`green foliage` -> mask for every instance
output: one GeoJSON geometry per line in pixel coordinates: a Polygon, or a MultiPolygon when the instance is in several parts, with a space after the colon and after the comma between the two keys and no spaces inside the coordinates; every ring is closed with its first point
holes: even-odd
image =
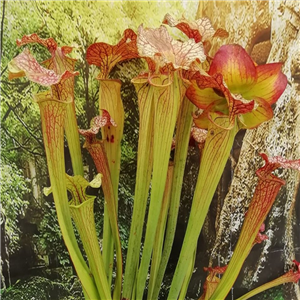
{"type": "Polygon", "coordinates": [[[58,224],[56,212],[53,201],[49,202],[45,202],[44,216],[39,226],[39,235],[36,237],[40,246],[42,251],[44,251],[48,254],[50,258],[58,260],[59,265],[63,266],[70,265],[70,260],[68,252],[64,244],[61,232],[58,224]]]}
{"type": "Polygon", "coordinates": [[[1,164],[1,206],[1,211],[6,216],[5,225],[6,234],[8,234],[10,242],[9,245],[9,252],[14,253],[19,247],[19,237],[20,231],[18,227],[18,217],[24,216],[26,207],[28,206],[28,201],[24,200],[24,196],[29,192],[28,185],[28,180],[26,180],[21,171],[14,165],[1,164]]]}
{"type": "MultiPolygon", "coordinates": [[[[57,221],[57,217],[55,208],[54,203],[50,195],[45,203],[43,212],[43,216],[42,220],[39,225],[39,235],[35,236],[41,249],[41,251],[46,253],[50,257],[50,261],[55,259],[59,265],[64,267],[71,265],[69,254],[65,246],[59,226],[57,221]]],[[[102,236],[103,224],[103,200],[96,199],[95,204],[95,218],[96,230],[99,235],[99,237],[102,236]]],[[[84,253],[83,247],[80,241],[79,235],[77,231],[75,226],[74,226],[76,238],[83,253],[84,253]]]]}
{"type": "Polygon", "coordinates": [[[36,300],[51,300],[55,299],[60,300],[81,300],[83,297],[81,290],[80,284],[75,276],[65,277],[63,279],[63,283],[50,280],[46,278],[36,276],[25,280],[18,281],[12,286],[1,293],[1,300],[21,300],[25,299],[36,300]]]}
{"type": "Polygon", "coordinates": [[[253,300],[255,298],[258,300],[266,300],[270,299],[277,300],[284,300],[284,294],[283,290],[284,288],[283,286],[279,286],[265,291],[259,294],[254,297],[253,296],[253,300]]]}

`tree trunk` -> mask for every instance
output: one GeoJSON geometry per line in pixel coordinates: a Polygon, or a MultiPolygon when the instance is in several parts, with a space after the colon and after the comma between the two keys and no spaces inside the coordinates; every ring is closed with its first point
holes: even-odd
{"type": "MultiPolygon", "coordinates": [[[[213,47],[210,54],[213,55],[222,44],[237,43],[243,46],[258,64],[277,62],[283,62],[282,72],[288,77],[288,84],[286,90],[274,106],[274,115],[273,119],[254,130],[247,130],[242,140],[243,134],[237,137],[236,145],[242,141],[242,149],[233,149],[230,164],[233,171],[229,191],[227,188],[228,180],[222,179],[220,183],[220,190],[225,190],[225,200],[221,193],[217,193],[211,209],[218,216],[215,221],[208,218],[202,236],[207,245],[206,251],[210,254],[209,264],[213,266],[227,264],[232,254],[243,222],[244,216],[249,204],[257,182],[255,172],[263,163],[258,153],[263,152],[270,156],[282,156],[289,159],[300,158],[300,75],[300,12],[299,1],[221,1],[213,0],[200,3],[203,16],[210,18],[215,28],[225,28],[229,34],[228,39],[219,40],[213,47]],[[209,227],[214,221],[214,228],[209,227]]],[[[267,241],[254,247],[244,265],[233,292],[234,298],[255,287],[273,279],[281,275],[291,267],[293,259],[300,260],[300,231],[299,222],[300,216],[299,189],[300,175],[295,171],[281,170],[275,173],[287,183],[281,190],[270,213],[265,222],[266,228],[265,233],[270,237],[267,241]]],[[[287,284],[278,290],[284,299],[300,299],[299,284],[287,284]]],[[[199,258],[196,264],[197,269],[191,282],[191,296],[197,294],[196,284],[198,275],[203,269],[203,259],[199,258]]],[[[200,249],[198,253],[206,252],[200,249]]]]}

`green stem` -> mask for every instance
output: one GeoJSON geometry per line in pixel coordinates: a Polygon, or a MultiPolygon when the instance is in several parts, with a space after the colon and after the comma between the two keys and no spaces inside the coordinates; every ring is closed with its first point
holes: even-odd
{"type": "Polygon", "coordinates": [[[79,249],[74,232],[70,214],[66,188],[64,153],[64,133],[63,129],[66,111],[66,103],[63,103],[54,99],[51,99],[47,93],[43,93],[35,96],[40,108],[41,115],[43,136],[51,185],[57,214],[58,220],[64,241],[68,250],[76,271],[81,282],[88,299],[99,299],[99,295],[93,279],[79,249]]]}
{"type": "Polygon", "coordinates": [[[189,283],[191,279],[194,269],[195,260],[196,258],[196,249],[195,249],[192,260],[190,262],[187,274],[183,282],[183,283],[178,299],[180,300],[184,300],[188,289],[189,283]]]}
{"type": "Polygon", "coordinates": [[[136,299],[142,299],[143,297],[144,289],[153,247],[154,240],[165,187],[172,140],[174,132],[177,117],[180,106],[186,90],[184,83],[179,77],[176,71],[174,74],[173,83],[163,86],[164,80],[163,76],[156,78],[159,82],[160,86],[154,89],[154,103],[155,107],[154,126],[153,160],[152,188],[145,239],[144,247],[137,282],[137,290],[136,299]]]}
{"type": "Polygon", "coordinates": [[[111,117],[115,122],[118,126],[105,126],[101,128],[102,136],[107,157],[109,168],[111,175],[116,204],[116,208],[118,211],[118,188],[120,171],[121,153],[121,142],[123,134],[124,122],[124,110],[120,92],[121,84],[120,80],[106,80],[102,79],[104,80],[99,80],[100,84],[99,89],[99,106],[100,114],[102,114],[102,108],[108,111],[111,117]]]}
{"type": "MultiPolygon", "coordinates": [[[[117,266],[116,275],[115,286],[113,295],[113,299],[119,300],[121,295],[122,275],[122,260],[121,245],[119,235],[117,215],[115,203],[115,196],[109,168],[103,140],[101,141],[94,139],[91,144],[86,140],[85,146],[91,155],[95,163],[98,172],[103,174],[102,182],[102,186],[105,199],[105,211],[108,217],[107,225],[108,223],[112,231],[112,236],[116,249],[116,262],[117,266]]],[[[105,269],[107,273],[107,267],[104,260],[105,269]]],[[[112,266],[109,266],[110,270],[112,270],[112,266]]],[[[103,253],[103,258],[105,258],[104,255],[106,253],[103,253]]]]}
{"type": "MultiPolygon", "coordinates": [[[[74,97],[74,81],[75,79],[73,75],[71,78],[66,79],[62,79],[60,83],[51,86],[52,95],[56,98],[63,102],[68,102],[71,100],[66,109],[66,115],[64,127],[65,127],[65,132],[72,163],[73,173],[75,175],[84,175],[81,149],[79,136],[76,115],[74,97]]],[[[53,58],[45,62],[49,69],[53,69],[57,74],[62,74],[66,71],[73,72],[74,70],[76,60],[73,59],[67,56],[62,53],[61,48],[57,48],[57,49],[53,58]]]]}
{"type": "Polygon", "coordinates": [[[159,220],[156,233],[151,263],[150,280],[149,279],[148,294],[147,299],[149,300],[153,299],[153,292],[161,259],[161,255],[163,247],[165,231],[168,212],[169,208],[172,183],[173,172],[174,166],[170,164],[169,167],[167,177],[166,185],[164,193],[162,206],[161,208],[159,220]]]}
{"type": "MultiPolygon", "coordinates": [[[[124,111],[120,93],[121,83],[119,80],[100,79],[99,82],[99,109],[101,114],[103,109],[107,110],[116,123],[118,127],[110,126],[106,126],[102,127],[102,138],[104,141],[104,145],[109,167],[115,200],[115,205],[117,216],[118,214],[118,190],[120,169],[121,153],[121,140],[123,135],[124,119],[124,111]]],[[[107,208],[105,205],[104,217],[103,252],[104,263],[105,263],[109,281],[111,284],[114,259],[113,260],[114,249],[110,222],[108,216],[107,208]]]]}
{"type": "Polygon", "coordinates": [[[109,283],[110,285],[112,281],[112,274],[114,262],[113,255],[114,251],[113,244],[112,233],[110,223],[110,219],[108,214],[108,210],[106,205],[104,205],[104,219],[103,224],[104,222],[103,229],[103,240],[102,244],[103,246],[103,250],[102,250],[105,267],[106,272],[109,283]]]}
{"type": "Polygon", "coordinates": [[[66,111],[65,128],[66,138],[67,140],[71,158],[73,170],[73,174],[75,175],[79,175],[83,176],[84,174],[83,169],[82,156],[79,136],[77,123],[75,109],[75,105],[73,100],[67,107],[66,111]]]}
{"type": "Polygon", "coordinates": [[[177,299],[188,269],[192,255],[196,247],[199,235],[206,217],[212,199],[217,186],[222,174],[230,153],[233,143],[235,135],[238,129],[236,124],[230,131],[218,126],[228,127],[228,120],[215,115],[212,117],[216,123],[217,121],[219,126],[212,122],[209,125],[207,138],[205,144],[195,191],[189,220],[182,248],[171,286],[168,298],[170,300],[177,299]]]}
{"type": "Polygon", "coordinates": [[[131,296],[134,289],[140,254],[140,249],[143,227],[141,221],[145,219],[145,215],[152,170],[152,160],[153,124],[154,118],[153,95],[153,87],[149,85],[148,80],[138,78],[133,80],[138,97],[139,111],[140,115],[139,120],[139,135],[138,150],[137,167],[135,193],[134,201],[133,214],[130,232],[129,242],[127,254],[126,263],[123,291],[123,299],[131,299],[131,296]]]}
{"type": "Polygon", "coordinates": [[[157,300],[161,286],[167,265],[171,252],[175,234],[180,200],[183,179],[186,160],[188,149],[188,145],[190,137],[190,133],[192,122],[192,117],[191,117],[194,106],[185,96],[182,105],[178,119],[178,123],[176,131],[176,141],[174,163],[174,171],[172,188],[171,195],[170,206],[168,216],[168,221],[162,256],[159,269],[157,276],[153,293],[152,298],[157,300]]]}
{"type": "Polygon", "coordinates": [[[86,201],[79,205],[70,205],[70,211],[79,233],[87,256],[91,270],[95,280],[101,299],[111,299],[110,288],[107,280],[102,257],[95,228],[94,215],[94,199],[89,199],[91,200],[86,201]]]}
{"type": "Polygon", "coordinates": [[[237,299],[238,300],[246,300],[264,291],[277,286],[285,283],[294,282],[291,278],[293,276],[286,276],[288,273],[260,286],[256,288],[242,296],[237,299]]]}
{"type": "Polygon", "coordinates": [[[256,188],[244,221],[240,235],[233,254],[226,270],[222,277],[222,278],[215,291],[210,298],[212,300],[224,299],[227,295],[232,287],[254,243],[260,227],[264,221],[274,202],[280,188],[285,183],[281,180],[277,180],[275,176],[268,178],[260,178],[256,188]]]}

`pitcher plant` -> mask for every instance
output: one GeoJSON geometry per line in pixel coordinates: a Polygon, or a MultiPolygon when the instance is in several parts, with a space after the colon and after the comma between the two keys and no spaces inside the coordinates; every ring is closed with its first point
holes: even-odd
{"type": "MultiPolygon", "coordinates": [[[[80,75],[76,70],[76,61],[69,56],[72,50],[69,46],[58,47],[53,38],[43,39],[36,34],[26,35],[16,42],[19,47],[32,43],[38,43],[46,47],[52,56],[40,65],[27,47],[9,63],[9,79],[26,76],[29,80],[50,89],[32,96],[40,108],[42,128],[51,187],[45,189],[45,194],[53,194],[58,220],[63,238],[83,289],[85,299],[105,299],[125,300],[158,299],[174,241],[189,144],[194,139],[200,151],[199,171],[184,239],[168,295],[168,300],[185,299],[195,262],[198,239],[214,195],[228,159],[237,133],[242,129],[252,130],[273,117],[272,105],[282,96],[287,84],[287,77],[281,72],[282,62],[257,65],[242,46],[235,44],[223,44],[212,57],[210,50],[215,40],[228,37],[228,33],[222,28],[214,29],[208,17],[190,21],[184,18],[177,20],[167,13],[159,28],[145,28],[142,23],[136,30],[126,29],[117,45],[111,45],[101,42],[90,45],[86,50],[86,61],[100,69],[96,79],[99,85],[99,115],[93,118],[89,129],[77,128],[74,89],[74,76],[80,75]],[[111,77],[113,68],[118,64],[129,60],[142,60],[145,69],[131,81],[137,94],[139,115],[139,134],[133,210],[126,261],[123,260],[118,220],[119,183],[122,153],[121,148],[126,112],[122,101],[121,80],[111,77]],[[94,220],[94,197],[86,192],[89,186],[102,189],[104,196],[104,219],[102,244],[100,248],[94,220]],[[89,184],[85,177],[81,147],[85,148],[93,160],[97,173],[89,184]],[[66,138],[71,157],[73,177],[65,173],[64,136],[66,138]],[[185,40],[173,39],[168,27],[178,28],[187,36],[185,40]],[[87,260],[84,259],[74,234],[72,219],[79,233],[87,260]],[[80,135],[84,138],[84,145],[80,144],[80,135]]],[[[254,244],[262,242],[268,237],[263,234],[265,220],[284,181],[271,172],[280,167],[300,170],[300,161],[278,156],[271,158],[261,153],[266,165],[257,170],[258,182],[233,254],[228,266],[219,266],[204,268],[209,271],[200,300],[220,300],[226,298],[254,244]]],[[[299,263],[294,261],[295,269],[239,298],[246,299],[264,290],[280,284],[299,281],[299,263]]]]}

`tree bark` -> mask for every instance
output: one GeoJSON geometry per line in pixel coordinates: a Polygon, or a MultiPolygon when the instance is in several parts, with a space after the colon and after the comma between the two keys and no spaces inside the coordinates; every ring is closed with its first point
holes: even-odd
{"type": "MultiPolygon", "coordinates": [[[[229,36],[226,40],[219,39],[210,51],[212,56],[222,44],[237,43],[243,46],[258,64],[277,62],[283,62],[282,72],[288,77],[288,84],[286,90],[274,106],[274,115],[273,119],[253,130],[246,131],[243,139],[242,146],[236,153],[233,149],[231,164],[233,172],[229,189],[224,200],[221,192],[217,196],[217,201],[211,209],[216,211],[217,217],[215,224],[215,235],[206,228],[214,222],[208,219],[202,234],[208,246],[207,250],[210,254],[209,265],[227,264],[230,259],[240,231],[246,211],[257,183],[255,172],[263,163],[258,153],[263,152],[270,156],[282,156],[289,159],[295,159],[300,158],[300,59],[300,12],[299,1],[222,1],[212,0],[201,2],[202,14],[211,20],[215,29],[222,28],[228,30],[229,36]]],[[[267,241],[253,248],[236,283],[235,298],[246,291],[273,279],[281,275],[291,267],[293,259],[300,260],[300,234],[299,221],[300,217],[299,190],[300,176],[296,171],[280,170],[276,174],[286,181],[286,185],[282,188],[266,221],[266,228],[265,233],[270,237],[267,241]]],[[[285,299],[300,299],[299,284],[286,284],[281,291],[285,299]]],[[[202,272],[203,262],[200,258],[201,263],[196,266],[202,272]]],[[[227,186],[223,185],[220,181],[221,188],[227,190],[227,186]]],[[[194,295],[196,289],[192,286],[194,295]]]]}

